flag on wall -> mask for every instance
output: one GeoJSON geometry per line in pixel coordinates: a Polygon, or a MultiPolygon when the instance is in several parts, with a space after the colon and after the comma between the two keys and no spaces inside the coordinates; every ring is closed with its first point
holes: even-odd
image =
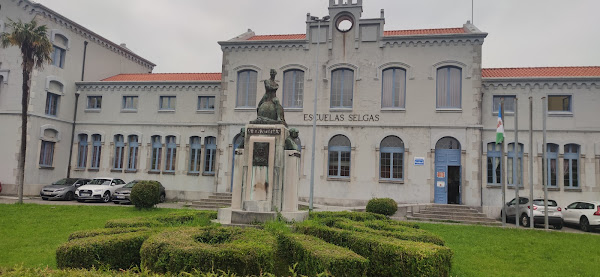
{"type": "Polygon", "coordinates": [[[499,144],[503,142],[504,138],[504,128],[502,114],[501,107],[500,105],[498,112],[497,132],[496,135],[496,144],[499,144]]]}

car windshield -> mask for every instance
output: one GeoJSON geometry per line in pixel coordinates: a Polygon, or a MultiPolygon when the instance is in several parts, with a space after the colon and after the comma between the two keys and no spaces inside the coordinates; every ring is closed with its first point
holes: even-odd
{"type": "Polygon", "coordinates": [[[88,184],[93,185],[110,185],[111,180],[109,179],[94,179],[88,184]]]}
{"type": "MultiPolygon", "coordinates": [[[[540,206],[544,206],[544,199],[535,199],[533,202],[534,205],[540,206]]],[[[554,207],[558,206],[556,201],[552,200],[548,200],[548,206],[553,207],[554,207]]]]}
{"type": "Polygon", "coordinates": [[[53,183],[52,185],[70,185],[74,184],[77,180],[78,179],[68,178],[64,178],[60,180],[53,183]]]}
{"type": "Polygon", "coordinates": [[[122,187],[127,188],[131,188],[139,181],[135,180],[137,181],[132,181],[128,183],[124,186],[122,187]]]}

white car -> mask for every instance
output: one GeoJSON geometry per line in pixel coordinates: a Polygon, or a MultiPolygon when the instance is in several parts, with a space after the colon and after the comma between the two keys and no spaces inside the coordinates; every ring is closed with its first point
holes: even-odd
{"type": "MultiPolygon", "coordinates": [[[[528,227],[531,222],[529,216],[531,207],[533,207],[533,224],[545,224],[545,212],[544,199],[533,199],[533,206],[529,202],[529,198],[525,197],[520,197],[518,213],[516,210],[516,198],[505,204],[505,207],[507,216],[506,221],[515,221],[515,215],[518,214],[520,225],[528,227]]],[[[549,225],[552,225],[556,229],[562,229],[563,225],[563,217],[562,210],[554,200],[548,199],[548,219],[549,225]]],[[[502,219],[502,213],[500,217],[502,219]]]]}
{"type": "Polygon", "coordinates": [[[115,191],[125,185],[124,181],[120,179],[107,177],[105,178],[95,178],[87,184],[80,187],[76,189],[75,194],[78,202],[83,202],[86,200],[92,200],[101,201],[105,203],[110,202],[115,191]]]}
{"type": "Polygon", "coordinates": [[[596,201],[579,201],[570,204],[565,208],[563,212],[564,222],[571,224],[578,224],[583,232],[587,232],[591,230],[591,228],[600,228],[600,202],[596,201]]]}

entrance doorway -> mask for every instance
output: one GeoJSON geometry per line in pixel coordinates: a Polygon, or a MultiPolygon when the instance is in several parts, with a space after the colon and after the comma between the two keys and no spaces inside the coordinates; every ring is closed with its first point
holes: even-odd
{"type": "Polygon", "coordinates": [[[461,150],[460,143],[455,138],[449,137],[445,137],[436,142],[435,157],[435,175],[434,202],[441,204],[461,204],[461,178],[460,174],[461,160],[461,150]]]}

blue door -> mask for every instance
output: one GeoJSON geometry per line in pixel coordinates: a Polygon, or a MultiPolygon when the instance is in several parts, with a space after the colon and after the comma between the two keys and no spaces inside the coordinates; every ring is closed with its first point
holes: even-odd
{"type": "Polygon", "coordinates": [[[435,149],[435,179],[434,202],[441,204],[448,204],[448,191],[449,187],[448,178],[448,166],[460,166],[460,149],[435,149]]]}

